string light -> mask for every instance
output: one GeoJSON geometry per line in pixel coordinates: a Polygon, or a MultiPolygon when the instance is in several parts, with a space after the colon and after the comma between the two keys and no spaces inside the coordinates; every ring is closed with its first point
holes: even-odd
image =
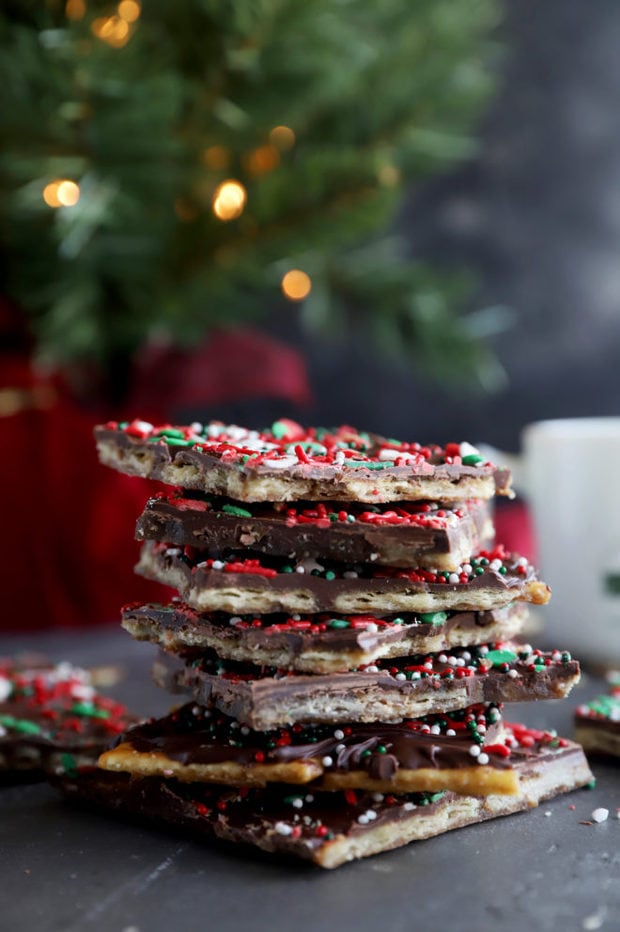
{"type": "Polygon", "coordinates": [[[128,22],[119,16],[96,18],[91,25],[91,30],[96,37],[101,39],[111,46],[119,48],[125,45],[130,37],[130,28],[128,22]]]}
{"type": "Polygon", "coordinates": [[[295,269],[287,272],[283,277],[281,283],[281,288],[284,295],[291,301],[300,301],[307,297],[311,290],[312,286],[312,282],[310,276],[301,270],[295,269]]]}
{"type": "Polygon", "coordinates": [[[291,149],[295,144],[296,138],[294,131],[290,127],[283,125],[278,125],[271,130],[269,135],[271,143],[281,150],[284,151],[291,149]]]}
{"type": "Polygon", "coordinates": [[[80,197],[80,189],[78,184],[68,179],[59,179],[47,184],[43,191],[43,199],[48,206],[53,208],[64,207],[71,207],[76,205],[80,197]]]}
{"type": "Polygon", "coordinates": [[[141,14],[141,4],[135,0],[121,0],[117,8],[118,15],[120,18],[128,23],[132,23],[136,21],[141,14]]]}
{"type": "Polygon", "coordinates": [[[280,157],[278,150],[272,145],[264,145],[248,153],[244,158],[244,165],[249,173],[256,176],[267,173],[275,169],[279,165],[280,157]]]}
{"type": "Polygon", "coordinates": [[[228,149],[223,146],[217,145],[213,145],[204,150],[203,155],[203,160],[207,167],[215,171],[222,170],[228,167],[230,160],[230,153],[228,149]]]}
{"type": "Polygon", "coordinates": [[[229,221],[240,216],[244,209],[247,198],[247,193],[245,187],[239,182],[235,180],[227,180],[219,184],[214,194],[212,202],[212,208],[214,213],[220,220],[229,221]]]}
{"type": "Polygon", "coordinates": [[[79,20],[83,18],[86,12],[86,5],[85,0],[66,0],[65,9],[65,13],[68,19],[75,20],[79,20]]]}

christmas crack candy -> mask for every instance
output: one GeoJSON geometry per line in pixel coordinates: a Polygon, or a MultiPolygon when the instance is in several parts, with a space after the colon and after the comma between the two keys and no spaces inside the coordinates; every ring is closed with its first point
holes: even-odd
{"type": "Polygon", "coordinates": [[[443,447],[388,439],[347,426],[335,428],[305,428],[292,421],[281,419],[262,432],[215,421],[204,425],[196,423],[186,426],[154,425],[144,421],[110,422],[94,429],[100,461],[127,474],[157,479],[170,484],[245,501],[342,501],[376,503],[405,500],[439,500],[451,502],[479,498],[490,498],[496,494],[511,495],[509,471],[495,466],[468,443],[449,443],[443,447]]]}

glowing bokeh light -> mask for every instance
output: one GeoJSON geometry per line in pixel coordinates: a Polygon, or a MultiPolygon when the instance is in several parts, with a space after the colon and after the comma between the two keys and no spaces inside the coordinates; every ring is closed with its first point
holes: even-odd
{"type": "Polygon", "coordinates": [[[65,9],[65,13],[68,19],[75,20],[79,20],[83,18],[86,12],[86,5],[85,0],[66,0],[65,9]]]}
{"type": "Polygon", "coordinates": [[[214,213],[219,220],[228,221],[238,218],[243,213],[247,198],[247,193],[245,187],[239,182],[235,180],[227,180],[219,184],[214,194],[212,202],[212,208],[214,213]]]}
{"type": "Polygon", "coordinates": [[[138,19],[141,13],[141,4],[135,0],[121,0],[117,7],[118,15],[120,18],[128,23],[133,23],[138,19]]]}
{"type": "Polygon", "coordinates": [[[79,200],[80,196],[80,189],[78,184],[71,180],[67,179],[58,179],[49,183],[44,187],[42,195],[45,202],[48,206],[54,208],[75,206],[79,200]]]}
{"type": "Polygon", "coordinates": [[[311,290],[312,286],[312,282],[310,276],[301,270],[295,269],[287,272],[283,277],[281,283],[281,288],[284,295],[291,301],[300,301],[307,297],[311,290]]]}
{"type": "Polygon", "coordinates": [[[281,150],[285,151],[290,149],[294,146],[296,139],[294,131],[289,127],[282,125],[278,125],[271,130],[269,136],[271,143],[281,150]]]}

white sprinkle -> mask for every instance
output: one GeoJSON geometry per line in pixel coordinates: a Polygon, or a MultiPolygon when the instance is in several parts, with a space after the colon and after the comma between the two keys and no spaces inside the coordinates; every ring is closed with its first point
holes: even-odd
{"type": "Polygon", "coordinates": [[[182,552],[181,548],[175,547],[170,547],[164,550],[165,556],[179,556],[182,552]]]}
{"type": "Polygon", "coordinates": [[[297,809],[299,809],[303,808],[304,802],[302,798],[298,797],[292,800],[292,806],[297,809]]]}
{"type": "Polygon", "coordinates": [[[324,756],[322,759],[322,765],[325,767],[331,767],[333,764],[333,758],[329,756],[324,756]]]}
{"type": "Polygon", "coordinates": [[[346,571],[341,575],[346,579],[353,579],[358,578],[359,574],[355,571],[346,571]]]}
{"type": "Polygon", "coordinates": [[[358,824],[367,825],[369,820],[366,814],[360,814],[357,819],[358,824]]]}
{"type": "Polygon", "coordinates": [[[345,456],[344,451],[340,450],[334,455],[333,464],[336,466],[342,466],[345,461],[345,456]]]}
{"type": "Polygon", "coordinates": [[[267,458],[263,460],[262,465],[271,468],[280,469],[284,469],[294,465],[298,465],[299,461],[296,455],[285,455],[278,458],[267,458]]]}
{"type": "Polygon", "coordinates": [[[342,743],[341,743],[337,745],[335,750],[336,750],[337,753],[341,753],[344,749],[345,750],[346,745],[342,743]]]}
{"type": "Polygon", "coordinates": [[[275,824],[275,831],[279,834],[285,836],[292,834],[293,830],[292,826],[286,823],[280,821],[275,824]]]}
{"type": "Polygon", "coordinates": [[[481,645],[478,649],[479,654],[482,655],[486,655],[489,651],[489,647],[486,645],[481,645]]]}
{"type": "Polygon", "coordinates": [[[520,557],[517,561],[517,566],[527,566],[528,562],[527,558],[524,557],[520,557]]]}
{"type": "Polygon", "coordinates": [[[451,573],[449,577],[448,578],[448,583],[452,585],[455,585],[459,583],[459,576],[455,573],[451,573]]]}
{"type": "Polygon", "coordinates": [[[478,745],[472,745],[469,749],[469,753],[471,757],[477,758],[479,757],[481,753],[480,748],[478,745]]]}
{"type": "Polygon", "coordinates": [[[365,814],[368,820],[368,821],[372,821],[376,820],[377,816],[377,812],[371,809],[368,809],[365,814]]]}
{"type": "Polygon", "coordinates": [[[153,430],[154,425],[148,422],[142,420],[138,420],[134,422],[134,426],[139,430],[148,433],[153,430]]]}
{"type": "Polygon", "coordinates": [[[438,661],[442,663],[446,663],[448,659],[446,654],[444,653],[438,655],[438,661]]]}
{"type": "Polygon", "coordinates": [[[450,728],[451,729],[447,729],[446,733],[446,737],[447,736],[451,737],[456,735],[456,731],[455,730],[450,728]]]}
{"type": "Polygon", "coordinates": [[[433,664],[431,660],[424,662],[424,669],[429,670],[429,671],[433,669],[433,664]]]}
{"type": "Polygon", "coordinates": [[[482,752],[478,755],[477,759],[479,764],[482,765],[487,765],[489,762],[489,756],[485,752],[482,752]]]}
{"type": "MultiPolygon", "coordinates": [[[[0,725],[0,737],[2,737],[6,736],[7,732],[5,727],[4,729],[4,726],[0,725]]],[[[61,772],[62,774],[62,769],[58,772],[61,772]]]]}
{"type": "Polygon", "coordinates": [[[478,732],[481,734],[486,734],[486,725],[483,723],[478,722],[478,732]]]}
{"type": "Polygon", "coordinates": [[[377,673],[379,672],[379,668],[375,665],[370,665],[366,668],[365,672],[373,673],[377,673]]]}
{"type": "Polygon", "coordinates": [[[312,573],[312,571],[316,570],[320,572],[324,570],[325,567],[312,558],[305,558],[299,562],[295,568],[297,572],[304,573],[312,573]]]}
{"type": "Polygon", "coordinates": [[[548,811],[545,811],[544,814],[545,817],[551,817],[552,813],[549,809],[548,811]]]}
{"type": "Polygon", "coordinates": [[[519,672],[515,669],[510,669],[507,674],[509,678],[515,679],[519,677],[519,672]]]}
{"type": "Polygon", "coordinates": [[[466,665],[466,661],[461,657],[459,657],[455,659],[455,666],[459,667],[463,667],[466,665]]]}
{"type": "Polygon", "coordinates": [[[440,726],[437,724],[435,724],[431,726],[430,733],[434,735],[439,735],[441,732],[440,726]]]}
{"type": "Polygon", "coordinates": [[[378,631],[378,626],[377,624],[373,622],[369,622],[366,626],[365,630],[370,633],[374,633],[378,631]]]}
{"type": "Polygon", "coordinates": [[[493,571],[498,571],[502,564],[502,561],[496,558],[496,559],[492,560],[490,564],[489,565],[489,569],[493,571]]]}
{"type": "Polygon", "coordinates": [[[462,458],[468,456],[477,456],[481,455],[479,450],[468,442],[462,442],[459,446],[459,453],[462,458]]]}
{"type": "Polygon", "coordinates": [[[250,731],[249,727],[245,726],[242,726],[240,730],[242,735],[247,736],[250,732],[250,731]]]}
{"type": "Polygon", "coordinates": [[[607,820],[609,815],[609,809],[601,807],[596,809],[591,813],[591,817],[594,822],[599,823],[603,822],[607,820]]]}
{"type": "Polygon", "coordinates": [[[163,774],[166,776],[172,776],[174,772],[172,769],[168,768],[167,768],[163,770],[163,774]]]}
{"type": "Polygon", "coordinates": [[[314,796],[311,794],[307,794],[305,797],[306,802],[311,803],[314,801],[314,796]]]}
{"type": "Polygon", "coordinates": [[[334,738],[339,741],[341,741],[344,737],[344,732],[340,729],[336,729],[333,734],[334,738]]]}
{"type": "Polygon", "coordinates": [[[400,672],[395,675],[395,679],[401,681],[405,681],[407,678],[405,673],[401,672],[400,672]]]}
{"type": "Polygon", "coordinates": [[[416,806],[417,805],[412,802],[408,802],[404,804],[403,809],[406,811],[411,811],[417,808],[416,806]]]}
{"type": "Polygon", "coordinates": [[[379,555],[378,553],[371,553],[369,556],[369,560],[372,562],[374,562],[378,559],[379,555]]]}
{"type": "Polygon", "coordinates": [[[231,616],[229,620],[229,625],[232,626],[237,626],[242,623],[242,618],[239,616],[231,616]]]}
{"type": "Polygon", "coordinates": [[[299,621],[301,618],[302,617],[298,614],[293,614],[292,616],[291,614],[291,619],[295,621],[299,621]]]}
{"type": "Polygon", "coordinates": [[[472,565],[467,563],[462,566],[462,572],[468,575],[472,572],[472,565]]]}
{"type": "Polygon", "coordinates": [[[224,568],[225,564],[223,561],[215,560],[214,560],[211,567],[212,569],[220,571],[224,568]]]}
{"type": "Polygon", "coordinates": [[[461,655],[464,660],[469,661],[471,660],[471,653],[468,651],[463,651],[461,655]]]}
{"type": "Polygon", "coordinates": [[[384,794],[379,792],[374,792],[372,795],[373,801],[378,802],[382,802],[384,799],[384,794]]]}
{"type": "Polygon", "coordinates": [[[411,677],[412,680],[417,680],[421,679],[421,673],[418,671],[413,671],[411,677]]]}
{"type": "Polygon", "coordinates": [[[192,431],[196,434],[202,434],[203,428],[203,424],[200,422],[195,421],[190,424],[190,427],[192,431]]]}
{"type": "Polygon", "coordinates": [[[304,574],[305,572],[305,567],[301,565],[299,565],[295,567],[295,572],[299,573],[300,574],[304,574]]]}

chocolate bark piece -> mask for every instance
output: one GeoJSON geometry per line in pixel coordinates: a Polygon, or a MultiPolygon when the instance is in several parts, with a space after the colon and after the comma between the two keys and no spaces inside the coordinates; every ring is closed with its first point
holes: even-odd
{"type": "Polygon", "coordinates": [[[449,501],[491,497],[495,494],[511,495],[509,471],[492,465],[469,443],[426,446],[392,440],[344,426],[333,429],[305,428],[291,421],[281,420],[261,432],[219,422],[181,426],[157,426],[140,420],[121,424],[112,421],[94,429],[101,462],[127,474],[157,479],[174,485],[229,497],[243,501],[264,501],[325,500],[375,502],[426,499],[449,501]]]}
{"type": "Polygon", "coordinates": [[[380,658],[404,656],[414,653],[433,652],[499,640],[509,640],[520,634],[527,618],[527,608],[522,602],[487,612],[437,612],[426,614],[405,613],[380,617],[366,614],[359,616],[308,615],[291,617],[285,614],[235,616],[225,613],[198,613],[182,602],[175,600],[167,605],[133,603],[122,609],[122,626],[136,639],[149,641],[169,650],[197,654],[212,648],[221,658],[315,673],[337,672],[370,663],[380,658]]]}
{"type": "Polygon", "coordinates": [[[499,703],[564,697],[580,678],[579,664],[566,652],[543,653],[528,646],[508,642],[453,650],[449,653],[429,654],[380,661],[352,672],[306,675],[223,660],[215,655],[185,662],[183,656],[161,651],[153,670],[155,683],[173,692],[188,693],[200,705],[212,705],[256,730],[266,730],[298,723],[321,723],[399,721],[405,717],[416,718],[435,712],[447,712],[481,702],[499,703]]]}
{"type": "Polygon", "coordinates": [[[208,550],[213,557],[226,551],[245,548],[253,552],[299,559],[313,557],[348,562],[375,563],[381,565],[434,567],[440,570],[455,570],[473,553],[486,546],[494,538],[488,503],[479,499],[450,506],[435,502],[399,502],[381,506],[331,502],[309,503],[244,503],[243,507],[229,499],[176,490],[159,493],[149,500],[135,527],[138,540],[166,541],[176,546],[193,546],[208,550]]]}
{"type": "Polygon", "coordinates": [[[105,752],[98,761],[101,768],[146,776],[172,776],[184,782],[204,782],[247,786],[278,782],[298,785],[320,780],[318,786],[327,789],[355,788],[386,792],[450,790],[476,796],[520,794],[518,777],[510,765],[511,748],[518,745],[511,733],[503,734],[500,709],[494,705],[478,705],[452,713],[388,724],[301,725],[261,733],[242,726],[234,719],[190,703],[167,716],[130,729],[116,747],[105,752]]]}
{"type": "Polygon", "coordinates": [[[363,792],[315,792],[276,786],[239,790],[153,777],[139,778],[98,769],[54,781],[67,798],[129,818],[144,820],[162,826],[173,826],[202,840],[218,839],[306,860],[327,869],[478,822],[528,809],[557,795],[588,784],[593,779],[581,747],[567,740],[562,748],[539,743],[534,739],[531,747],[514,751],[514,765],[522,790],[522,797],[493,796],[481,798],[450,793],[391,795],[363,792]]]}
{"type": "Polygon", "coordinates": [[[422,568],[410,569],[341,564],[310,559],[293,563],[279,557],[247,558],[245,554],[234,554],[220,560],[193,548],[179,548],[163,543],[149,541],[144,543],[136,572],[148,578],[175,587],[190,606],[201,611],[221,610],[236,613],[302,612],[385,613],[397,612],[484,611],[500,608],[516,600],[544,604],[550,599],[550,588],[537,578],[534,568],[523,558],[506,553],[502,547],[483,552],[453,573],[433,573],[422,568]]]}
{"type": "Polygon", "coordinates": [[[93,765],[102,751],[122,732],[139,720],[118,703],[96,693],[86,672],[67,663],[52,665],[39,664],[32,668],[4,660],[0,665],[0,772],[4,779],[26,776],[30,779],[42,778],[44,772],[70,772],[86,764],[93,765]]]}
{"type": "Polygon", "coordinates": [[[575,736],[587,752],[598,753],[620,757],[620,683],[612,686],[609,694],[604,694],[592,700],[577,707],[575,714],[575,736]]]}

